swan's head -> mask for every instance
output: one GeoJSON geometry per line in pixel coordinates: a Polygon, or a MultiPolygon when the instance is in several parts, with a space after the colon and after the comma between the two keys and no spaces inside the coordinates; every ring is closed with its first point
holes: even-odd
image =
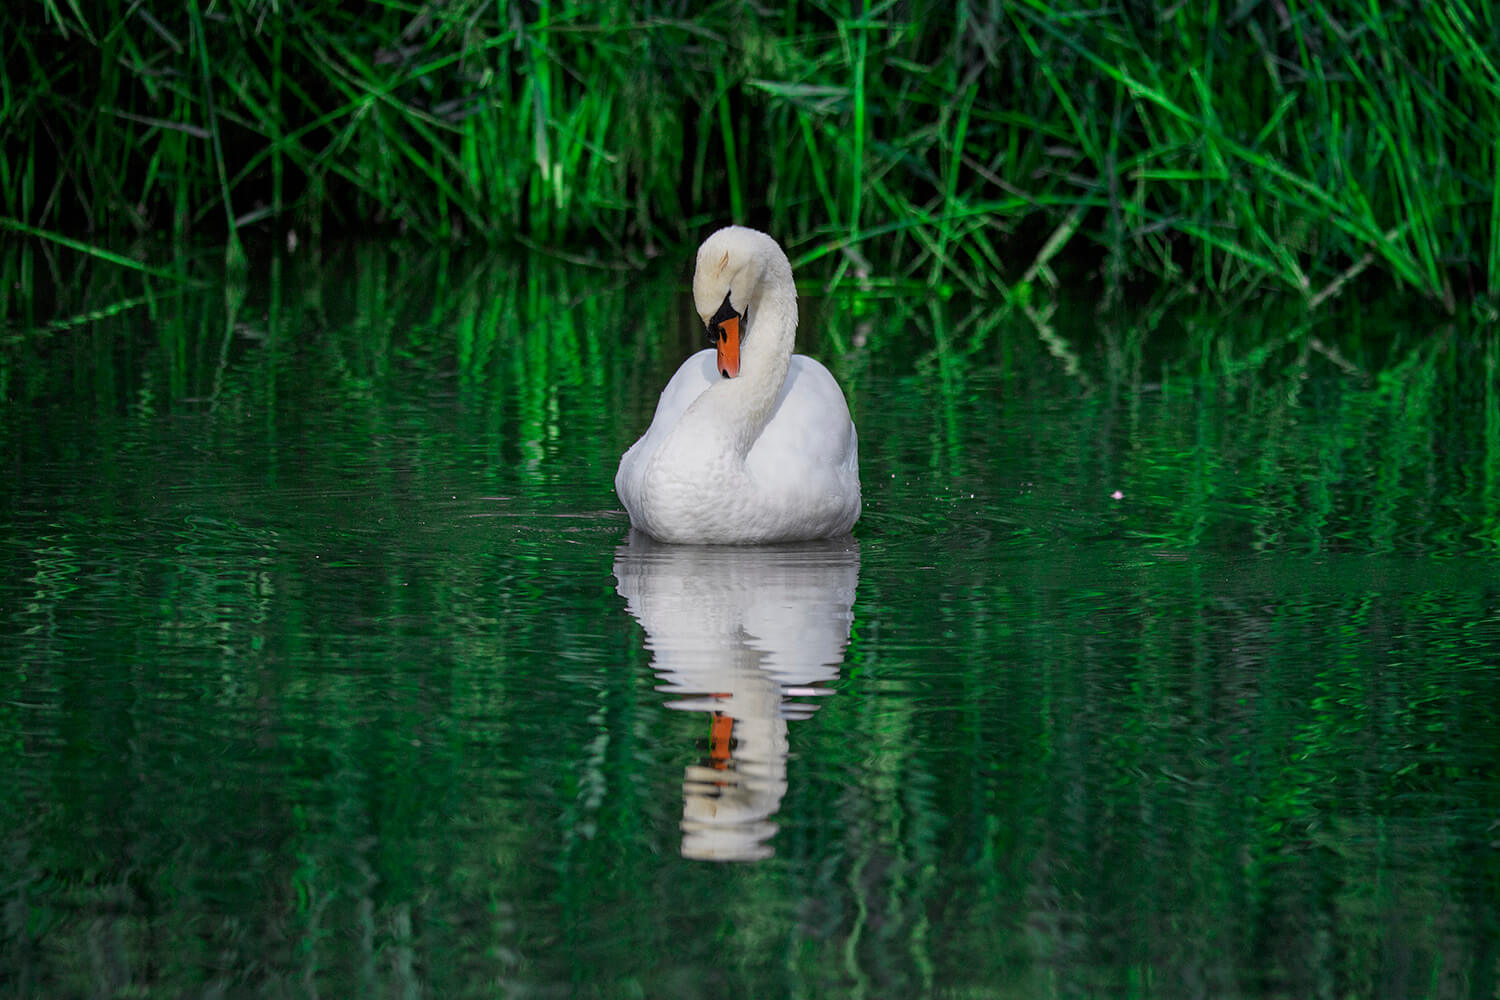
{"type": "Polygon", "coordinates": [[[762,232],[744,227],[731,226],[719,230],[707,238],[699,248],[693,280],[695,307],[717,349],[717,369],[724,378],[734,378],[740,373],[740,346],[748,332],[750,301],[758,292],[768,270],[775,266],[784,271],[790,288],[790,266],[784,253],[772,238],[762,232]]]}

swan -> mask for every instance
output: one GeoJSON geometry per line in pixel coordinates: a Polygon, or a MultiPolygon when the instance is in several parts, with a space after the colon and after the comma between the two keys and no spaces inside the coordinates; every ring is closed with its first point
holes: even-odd
{"type": "Polygon", "coordinates": [[[731,225],[710,235],[698,250],[692,286],[695,307],[716,347],[696,352],[682,364],[662,392],[648,430],[621,458],[614,485],[634,527],[665,543],[749,544],[820,539],[847,534],[860,516],[861,502],[856,433],[843,392],[830,372],[816,360],[792,353],[798,316],[791,264],[774,238],[753,229],[731,225]]]}

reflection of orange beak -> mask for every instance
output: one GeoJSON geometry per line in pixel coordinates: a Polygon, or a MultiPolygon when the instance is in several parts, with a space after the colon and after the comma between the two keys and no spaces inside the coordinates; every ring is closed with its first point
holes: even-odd
{"type": "Polygon", "coordinates": [[[720,322],[717,327],[717,368],[725,378],[737,377],[740,369],[740,317],[731,315],[720,322]]]}
{"type": "Polygon", "coordinates": [[[720,770],[727,769],[731,756],[731,744],[734,721],[733,717],[719,712],[713,712],[710,737],[710,757],[714,768],[720,770]]]}

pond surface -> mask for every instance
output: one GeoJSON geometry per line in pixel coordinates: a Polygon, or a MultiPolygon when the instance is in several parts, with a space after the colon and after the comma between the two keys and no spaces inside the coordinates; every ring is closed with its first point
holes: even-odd
{"type": "Polygon", "coordinates": [[[804,301],[803,349],[825,360],[845,385],[860,430],[866,511],[851,540],[759,549],[673,548],[632,537],[611,487],[617,457],[647,424],[658,389],[698,339],[680,262],[644,278],[552,264],[411,257],[363,248],[270,262],[249,286],[160,296],[116,313],[106,307],[141,290],[82,280],[59,298],[65,328],[10,328],[1,347],[0,515],[0,992],[18,996],[559,997],[1493,997],[1500,986],[1500,412],[1495,334],[1373,315],[1326,328],[1267,315],[1051,320],[914,293],[804,301]]]}

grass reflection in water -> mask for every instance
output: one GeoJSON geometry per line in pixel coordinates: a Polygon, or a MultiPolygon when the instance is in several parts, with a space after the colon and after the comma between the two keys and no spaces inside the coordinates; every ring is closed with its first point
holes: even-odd
{"type": "MultiPolygon", "coordinates": [[[[638,551],[609,488],[616,459],[647,421],[655,392],[699,334],[670,277],[615,285],[534,262],[417,260],[366,247],[312,269],[292,258],[238,295],[187,294],[59,331],[6,335],[0,443],[13,474],[0,489],[0,756],[2,988],[18,994],[982,995],[1453,996],[1493,994],[1497,886],[1495,731],[1500,634],[1495,567],[1500,429],[1493,333],[1452,329],[1355,332],[1334,359],[1312,345],[1323,331],[1271,316],[1207,319],[1166,313],[1094,326],[1058,313],[1047,341],[1024,315],[906,300],[810,302],[803,348],[836,370],[859,420],[867,505],[854,546],[812,556],[638,551]],[[729,836],[698,825],[707,792],[745,807],[729,836]],[[718,866],[683,856],[685,842],[741,850],[762,860],[718,866]]],[[[124,297],[107,276],[73,286],[75,316],[124,297]]]]}

